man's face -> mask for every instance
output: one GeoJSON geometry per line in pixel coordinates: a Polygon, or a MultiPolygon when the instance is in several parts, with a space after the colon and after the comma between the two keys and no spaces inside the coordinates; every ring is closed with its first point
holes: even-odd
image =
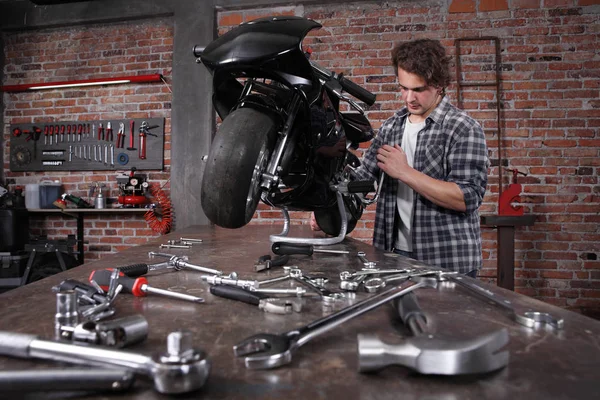
{"type": "Polygon", "coordinates": [[[408,72],[398,67],[398,80],[402,98],[411,114],[421,117],[420,119],[423,120],[431,113],[441,98],[441,89],[427,85],[424,79],[417,75],[408,72]]]}

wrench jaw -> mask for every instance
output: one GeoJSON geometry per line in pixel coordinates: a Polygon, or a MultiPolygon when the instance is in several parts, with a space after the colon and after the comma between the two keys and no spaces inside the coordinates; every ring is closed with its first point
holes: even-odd
{"type": "Polygon", "coordinates": [[[248,338],[233,347],[235,357],[244,357],[245,365],[247,369],[273,369],[290,363],[292,359],[293,344],[292,339],[281,335],[267,334],[259,334],[248,338]]]}
{"type": "Polygon", "coordinates": [[[165,394],[176,394],[192,392],[201,389],[204,385],[210,373],[211,368],[211,364],[205,353],[197,349],[188,360],[171,363],[162,356],[156,356],[152,358],[150,369],[154,384],[155,389],[159,392],[165,394]]]}
{"type": "Polygon", "coordinates": [[[520,324],[530,328],[537,328],[545,325],[557,330],[560,330],[564,328],[564,319],[558,319],[552,316],[551,314],[543,312],[527,311],[521,315],[515,312],[514,317],[515,321],[520,324]]]}

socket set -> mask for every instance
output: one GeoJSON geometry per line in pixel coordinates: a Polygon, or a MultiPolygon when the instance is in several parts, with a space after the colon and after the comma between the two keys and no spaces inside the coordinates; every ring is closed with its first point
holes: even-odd
{"type": "Polygon", "coordinates": [[[139,170],[162,170],[164,165],[164,117],[143,119],[45,122],[30,124],[14,124],[10,126],[10,170],[14,172],[29,171],[58,171],[129,170],[134,167],[139,170]]]}

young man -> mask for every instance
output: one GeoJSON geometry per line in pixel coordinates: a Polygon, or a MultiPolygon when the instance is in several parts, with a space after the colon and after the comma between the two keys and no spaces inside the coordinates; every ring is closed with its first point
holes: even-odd
{"type": "Polygon", "coordinates": [[[449,61],[444,48],[438,41],[423,39],[397,45],[392,51],[392,60],[405,106],[385,122],[364,157],[363,164],[357,171],[358,179],[377,179],[380,173],[386,173],[376,211],[374,238],[375,247],[405,255],[428,264],[467,274],[474,277],[482,265],[480,222],[478,211],[486,190],[488,161],[486,142],[481,126],[464,112],[450,104],[444,92],[450,81],[449,61]]]}

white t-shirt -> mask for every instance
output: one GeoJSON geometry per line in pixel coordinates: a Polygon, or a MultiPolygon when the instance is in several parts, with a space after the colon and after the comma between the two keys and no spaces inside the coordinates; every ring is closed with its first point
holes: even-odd
{"type": "MultiPolygon", "coordinates": [[[[412,243],[411,232],[413,208],[414,191],[407,185],[399,181],[397,196],[397,205],[400,221],[395,244],[394,247],[400,250],[412,252],[412,243]]],[[[401,146],[406,154],[408,165],[413,168],[413,162],[416,149],[418,133],[425,127],[425,121],[415,124],[411,123],[409,117],[407,119],[404,130],[401,146]]]]}

